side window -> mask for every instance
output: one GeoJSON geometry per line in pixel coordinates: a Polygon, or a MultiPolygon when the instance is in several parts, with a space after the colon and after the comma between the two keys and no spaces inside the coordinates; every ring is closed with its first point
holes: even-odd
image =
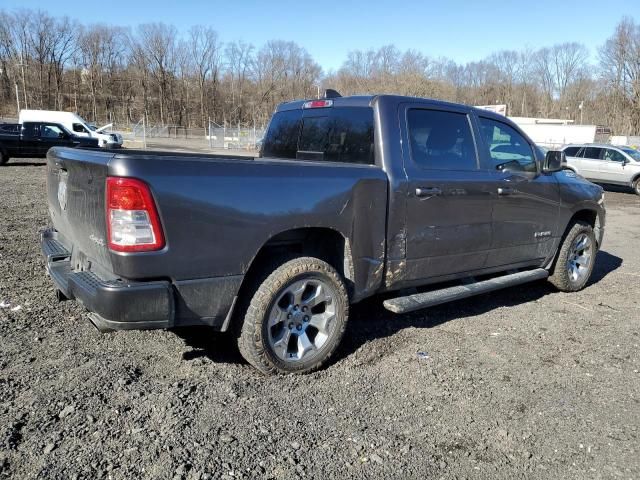
{"type": "Polygon", "coordinates": [[[565,155],[568,157],[576,157],[578,152],[580,149],[581,148],[576,146],[574,147],[568,147],[564,149],[565,155]]]}
{"type": "Polygon", "coordinates": [[[489,148],[489,154],[495,168],[499,170],[505,168],[527,172],[537,172],[537,167],[531,146],[524,137],[509,125],[488,118],[480,117],[480,124],[484,137],[489,148]]]}
{"type": "Polygon", "coordinates": [[[297,158],[303,160],[320,160],[336,162],[367,164],[374,164],[373,123],[373,110],[368,107],[339,107],[331,109],[323,109],[319,115],[314,112],[305,113],[298,146],[297,158]]]}
{"type": "Polygon", "coordinates": [[[275,113],[270,123],[264,142],[262,150],[262,156],[267,157],[271,157],[292,159],[296,158],[298,139],[302,122],[302,110],[299,109],[275,113]]]}
{"type": "Polygon", "coordinates": [[[39,137],[39,127],[37,124],[33,123],[25,123],[22,127],[22,134],[24,137],[31,138],[35,138],[39,137]]]}
{"type": "Polygon", "coordinates": [[[81,124],[77,123],[75,123],[71,126],[73,127],[73,131],[77,133],[88,133],[88,132],[85,127],[81,124]]]}
{"type": "Polygon", "coordinates": [[[585,159],[596,160],[600,159],[602,155],[602,150],[601,148],[591,147],[586,147],[584,150],[583,156],[585,159]]]}
{"type": "Polygon", "coordinates": [[[625,156],[621,153],[615,150],[611,149],[605,149],[604,158],[605,160],[617,162],[623,163],[626,159],[625,156]]]}
{"type": "Polygon", "coordinates": [[[462,113],[423,109],[409,109],[407,116],[411,155],[414,162],[420,167],[425,169],[446,170],[477,170],[478,166],[474,140],[471,131],[468,116],[462,113]]]}
{"type": "Polygon", "coordinates": [[[53,138],[55,139],[64,137],[64,132],[59,126],[50,124],[43,124],[41,127],[41,138],[53,138]]]}

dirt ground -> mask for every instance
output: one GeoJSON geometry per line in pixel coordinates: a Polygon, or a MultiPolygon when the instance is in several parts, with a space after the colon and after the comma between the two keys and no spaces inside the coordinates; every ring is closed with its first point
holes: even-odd
{"type": "Polygon", "coordinates": [[[48,224],[44,161],[12,161],[0,170],[0,303],[0,468],[0,476],[23,479],[174,478],[178,479],[299,478],[346,479],[351,478],[640,479],[640,255],[640,198],[622,189],[607,192],[608,221],[605,240],[590,286],[578,294],[558,294],[543,281],[402,316],[384,311],[378,297],[354,307],[345,341],[332,365],[312,375],[265,378],[241,360],[230,337],[199,329],[99,334],[76,302],[57,303],[51,281],[45,275],[37,234],[48,224]]]}

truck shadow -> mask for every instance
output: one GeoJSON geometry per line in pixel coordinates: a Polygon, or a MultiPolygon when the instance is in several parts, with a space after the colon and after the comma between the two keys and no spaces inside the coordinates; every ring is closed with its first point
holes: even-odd
{"type": "MultiPolygon", "coordinates": [[[[510,288],[401,315],[394,314],[384,309],[381,302],[386,298],[391,298],[394,294],[377,295],[351,307],[351,317],[348,328],[341,345],[331,364],[351,355],[364,344],[373,340],[390,336],[406,328],[432,328],[460,317],[472,317],[484,314],[500,307],[517,305],[534,301],[556,290],[546,281],[540,281],[523,286],[510,288]]],[[[230,333],[218,333],[207,327],[185,327],[171,330],[192,349],[183,353],[183,359],[191,360],[203,357],[217,363],[228,363],[237,364],[246,363],[239,354],[234,336],[230,333]]],[[[597,256],[595,268],[588,285],[597,284],[622,265],[622,259],[605,251],[600,251],[597,256]]]]}
{"type": "MultiPolygon", "coordinates": [[[[509,307],[535,301],[551,293],[558,292],[551,284],[544,280],[493,292],[401,315],[396,315],[384,309],[380,296],[370,298],[353,307],[350,322],[342,344],[336,356],[336,361],[352,354],[365,343],[380,338],[390,336],[406,328],[433,328],[460,317],[473,317],[485,314],[500,307],[509,307]]],[[[587,287],[598,283],[622,265],[622,259],[605,251],[600,251],[597,255],[595,267],[587,287]]],[[[394,295],[387,295],[383,298],[390,298],[394,295]]]]}

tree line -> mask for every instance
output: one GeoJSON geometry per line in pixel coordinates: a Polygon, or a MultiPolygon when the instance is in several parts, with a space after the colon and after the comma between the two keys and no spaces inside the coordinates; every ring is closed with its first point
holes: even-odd
{"type": "Polygon", "coordinates": [[[204,127],[210,120],[218,124],[250,126],[264,126],[278,103],[294,99],[315,97],[319,88],[335,88],[343,94],[390,93],[428,97],[475,105],[507,104],[508,115],[565,118],[579,122],[609,126],[618,134],[640,134],[640,24],[630,17],[623,18],[607,40],[592,57],[585,45],[569,42],[535,50],[506,50],[497,52],[482,60],[461,64],[450,59],[429,55],[417,50],[401,51],[392,45],[366,51],[351,51],[339,70],[326,73],[304,48],[291,41],[273,40],[258,48],[242,41],[224,42],[212,26],[194,26],[184,33],[165,23],[150,23],[131,28],[101,24],[84,25],[67,17],[55,17],[45,12],[22,9],[14,11],[0,10],[0,117],[15,117],[18,107],[76,111],[91,121],[127,126],[145,118],[152,124],[204,127]]]}

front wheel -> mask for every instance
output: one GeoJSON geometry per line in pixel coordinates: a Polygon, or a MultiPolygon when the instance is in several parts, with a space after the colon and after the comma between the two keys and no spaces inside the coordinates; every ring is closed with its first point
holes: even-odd
{"type": "Polygon", "coordinates": [[[634,191],[637,195],[640,195],[640,177],[634,181],[634,182],[632,186],[634,191]]]}
{"type": "Polygon", "coordinates": [[[576,221],[569,229],[562,243],[554,266],[548,280],[559,290],[565,292],[575,292],[584,288],[592,273],[597,252],[597,245],[593,228],[586,222],[576,221]]]}
{"type": "Polygon", "coordinates": [[[334,268],[322,260],[311,257],[302,257],[284,263],[272,272],[257,289],[247,309],[238,341],[239,349],[243,357],[262,372],[267,374],[304,373],[316,370],[326,363],[339,344],[346,328],[348,316],[348,295],[342,278],[334,268]]]}
{"type": "Polygon", "coordinates": [[[4,165],[9,161],[9,157],[7,153],[6,155],[6,152],[0,151],[0,166],[4,165]]]}

